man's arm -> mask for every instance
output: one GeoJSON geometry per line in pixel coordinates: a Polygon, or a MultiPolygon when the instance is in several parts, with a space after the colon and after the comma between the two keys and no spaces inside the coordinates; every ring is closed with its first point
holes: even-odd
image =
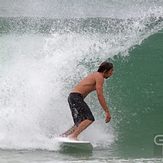
{"type": "Polygon", "coordinates": [[[103,93],[103,88],[104,78],[99,75],[99,76],[96,77],[96,90],[98,99],[102,107],[105,112],[106,116],[106,122],[109,122],[111,118],[110,114],[109,109],[105,100],[103,93]]]}

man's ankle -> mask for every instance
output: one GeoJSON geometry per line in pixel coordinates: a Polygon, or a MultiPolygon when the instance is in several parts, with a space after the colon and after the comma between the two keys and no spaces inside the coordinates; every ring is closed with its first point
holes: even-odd
{"type": "Polygon", "coordinates": [[[69,135],[68,138],[74,140],[78,140],[76,136],[72,135],[69,135]]]}

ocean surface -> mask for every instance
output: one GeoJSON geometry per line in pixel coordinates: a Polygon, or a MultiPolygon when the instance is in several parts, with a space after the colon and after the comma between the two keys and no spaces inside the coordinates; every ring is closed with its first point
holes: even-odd
{"type": "Polygon", "coordinates": [[[108,1],[104,0],[100,1],[95,0],[72,1],[45,1],[41,0],[32,2],[15,1],[12,5],[9,1],[1,2],[0,11],[0,163],[59,163],[63,162],[74,163],[99,163],[103,162],[124,163],[159,163],[163,162],[163,146],[154,140],[157,135],[163,135],[163,19],[163,0],[135,1],[124,0],[108,1]],[[73,125],[73,123],[67,100],[67,96],[75,84],[86,75],[91,72],[97,71],[99,64],[105,60],[110,61],[114,64],[114,72],[112,77],[105,81],[104,88],[104,93],[111,112],[112,118],[111,122],[107,124],[104,122],[105,118],[95,92],[89,95],[85,99],[90,107],[95,117],[96,121],[80,135],[79,139],[84,140],[88,140],[92,143],[94,148],[92,152],[88,153],[78,152],[61,152],[58,144],[55,140],[56,135],[57,136],[73,125]]]}

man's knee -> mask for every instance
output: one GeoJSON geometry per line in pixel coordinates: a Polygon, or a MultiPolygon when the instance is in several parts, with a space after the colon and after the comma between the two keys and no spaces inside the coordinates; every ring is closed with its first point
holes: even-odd
{"type": "Polygon", "coordinates": [[[85,119],[87,120],[89,124],[91,124],[96,120],[92,119],[85,119]]]}
{"type": "Polygon", "coordinates": [[[91,121],[92,121],[92,124],[95,120],[93,116],[92,117],[88,119],[91,121]]]}

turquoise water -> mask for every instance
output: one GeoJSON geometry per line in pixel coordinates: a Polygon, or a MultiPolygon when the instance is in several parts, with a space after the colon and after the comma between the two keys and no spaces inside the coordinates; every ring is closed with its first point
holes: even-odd
{"type": "Polygon", "coordinates": [[[162,125],[163,121],[162,116],[163,111],[162,109],[163,89],[162,82],[163,72],[161,71],[162,67],[162,63],[163,59],[162,54],[163,49],[162,45],[163,39],[163,35],[162,31],[161,31],[145,39],[142,44],[129,52],[130,55],[124,59],[121,57],[116,57],[114,61],[116,66],[115,71],[115,78],[113,78],[111,84],[113,88],[111,90],[110,95],[113,105],[115,108],[113,114],[121,119],[119,120],[115,118],[115,123],[119,124],[117,128],[120,134],[117,143],[122,155],[128,155],[128,154],[140,156],[150,156],[153,154],[154,146],[153,141],[154,135],[158,134],[162,132],[162,125]]]}
{"type": "MultiPolygon", "coordinates": [[[[87,16],[82,14],[83,12],[74,13],[74,9],[70,14],[65,7],[66,16],[58,8],[54,8],[61,14],[57,18],[50,16],[51,7],[50,2],[46,5],[49,16],[44,11],[42,5],[38,6],[37,12],[25,10],[22,6],[13,13],[6,8],[7,3],[2,3],[3,8],[0,13],[0,95],[0,162],[20,162],[24,163],[29,162],[96,162],[163,162],[162,157],[162,149],[154,144],[154,137],[158,134],[163,134],[163,130],[162,126],[163,122],[163,87],[162,83],[163,79],[162,65],[163,61],[163,26],[162,1],[138,2],[132,3],[128,1],[106,2],[100,3],[96,1],[96,5],[78,2],[74,3],[74,8],[80,6],[81,11],[84,10],[87,16]],[[96,71],[100,63],[106,59],[114,63],[114,73],[112,77],[105,82],[104,89],[104,93],[112,115],[112,121],[108,124],[104,124],[104,114],[98,102],[95,92],[88,96],[86,100],[90,107],[96,119],[95,123],[82,133],[79,138],[82,140],[88,140],[92,143],[94,148],[92,153],[66,153],[60,152],[60,148],[54,138],[72,125],[73,123],[67,101],[67,95],[75,84],[89,72],[96,71]],[[43,15],[38,18],[39,8],[43,15]],[[126,5],[131,5],[130,10],[126,5]],[[119,9],[120,5],[124,6],[119,9]]],[[[41,4],[42,0],[36,4],[41,4]]]]}

